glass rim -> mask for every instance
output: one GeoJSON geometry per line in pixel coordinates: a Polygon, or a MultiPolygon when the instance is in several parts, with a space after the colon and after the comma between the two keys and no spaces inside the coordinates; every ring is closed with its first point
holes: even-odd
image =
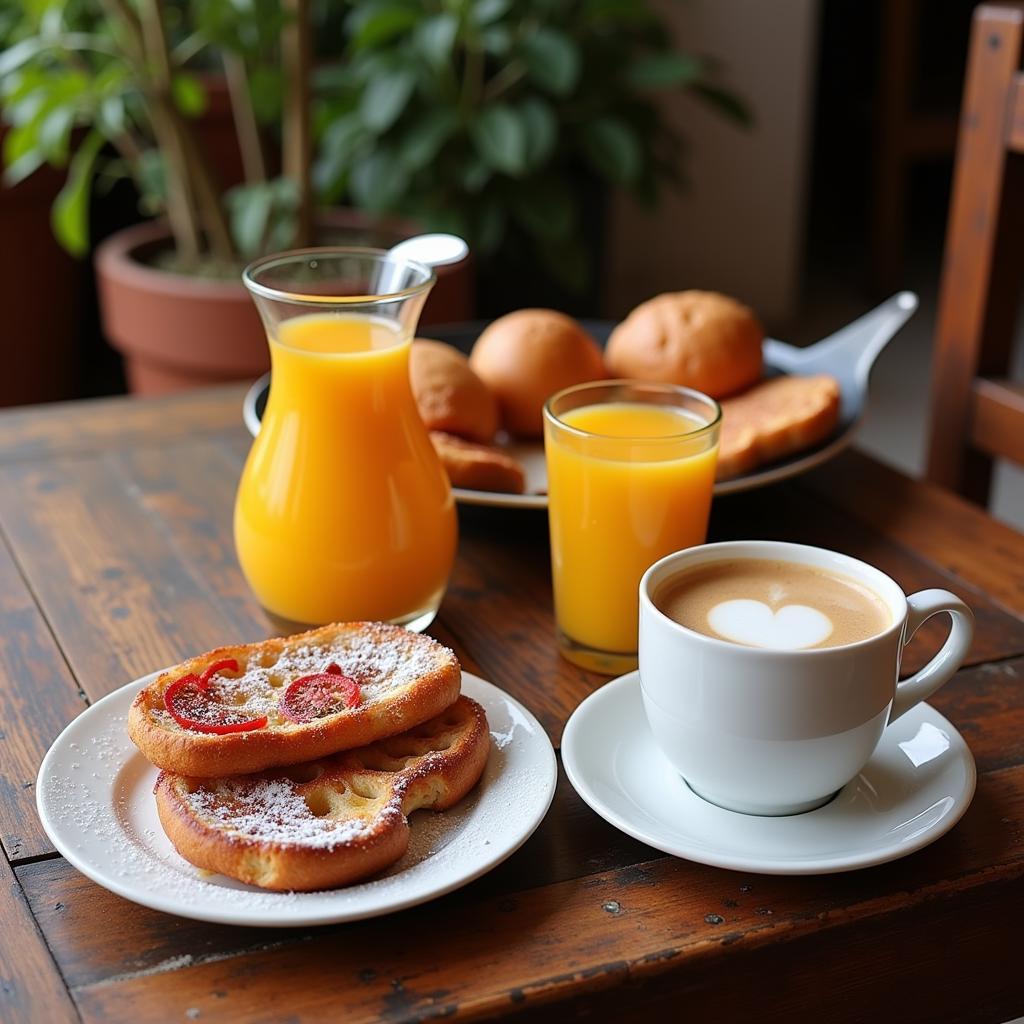
{"type": "Polygon", "coordinates": [[[249,263],[242,272],[243,285],[252,293],[266,299],[312,306],[374,305],[404,300],[429,290],[436,282],[436,274],[433,268],[424,263],[401,256],[391,258],[390,250],[372,247],[348,246],[320,246],[287,250],[261,257],[249,263]],[[313,258],[345,257],[364,257],[379,263],[391,262],[413,268],[423,273],[426,278],[420,283],[394,292],[366,295],[339,295],[311,293],[272,287],[257,280],[255,274],[272,266],[294,263],[313,258]]]}
{"type": "Polygon", "coordinates": [[[543,410],[544,418],[560,429],[580,438],[596,438],[631,443],[664,443],[697,438],[719,426],[722,419],[721,404],[706,394],[695,389],[675,384],[624,378],[616,378],[572,385],[557,392],[544,403],[543,410]],[[575,427],[565,422],[551,407],[560,398],[590,389],[624,386],[642,388],[693,398],[710,405],[713,416],[710,421],[691,430],[653,437],[649,436],[625,436],[600,433],[575,427]]]}

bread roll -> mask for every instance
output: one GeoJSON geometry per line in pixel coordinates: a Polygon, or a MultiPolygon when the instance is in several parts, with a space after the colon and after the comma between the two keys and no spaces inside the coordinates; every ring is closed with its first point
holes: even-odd
{"type": "Polygon", "coordinates": [[[603,379],[607,376],[600,350],[593,338],[572,318],[562,313],[544,309],[524,309],[506,315],[493,322],[480,336],[471,353],[470,365],[498,399],[502,423],[509,432],[520,437],[540,437],[543,432],[542,406],[553,393],[575,384],[603,379]]]}
{"type": "Polygon", "coordinates": [[[410,375],[413,393],[420,415],[428,429],[441,431],[484,444],[493,440],[499,421],[498,402],[471,368],[466,357],[451,345],[429,339],[415,339],[412,345],[410,356],[410,375]]]}
{"type": "Polygon", "coordinates": [[[756,383],[761,378],[763,329],[752,312],[747,307],[728,297],[714,292],[686,291],[659,295],[636,307],[611,335],[604,359],[613,376],[683,385],[717,398],[737,393],[756,383]]]}

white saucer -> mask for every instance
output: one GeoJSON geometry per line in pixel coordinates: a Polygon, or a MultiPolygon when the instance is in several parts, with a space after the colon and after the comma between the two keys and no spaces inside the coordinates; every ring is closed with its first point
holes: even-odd
{"type": "Polygon", "coordinates": [[[917,851],[946,833],[964,814],[975,791],[976,771],[973,758],[963,738],[945,718],[925,703],[917,706],[886,730],[868,765],[829,804],[808,813],[785,817],[759,817],[726,810],[696,797],[656,747],[643,710],[638,673],[632,672],[603,686],[580,704],[565,727],[561,749],[566,774],[583,800],[602,817],[627,834],[666,853],[713,866],[764,874],[820,874],[878,865],[917,851]]]}
{"type": "Polygon", "coordinates": [[[314,893],[271,893],[215,874],[204,877],[176,853],[159,824],[152,789],[158,773],[129,740],[126,730],[127,711],[136,693],[159,673],[151,674],[113,692],[86,710],[63,731],[43,759],[37,782],[37,804],[42,824],[55,847],[80,871],[105,888],[147,907],[199,920],[251,926],[304,926],[357,920],[404,909],[447,893],[486,873],[513,853],[539,826],[553,798],[557,774],[555,754],[543,727],[525,707],[490,683],[464,672],[461,691],[484,705],[491,729],[492,750],[480,784],[464,801],[442,815],[422,810],[411,815],[411,843],[406,855],[387,872],[370,881],[341,889],[314,893]]]}

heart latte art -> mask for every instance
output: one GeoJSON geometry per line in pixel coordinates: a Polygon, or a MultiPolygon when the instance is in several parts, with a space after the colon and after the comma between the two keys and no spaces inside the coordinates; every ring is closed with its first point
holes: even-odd
{"type": "Polygon", "coordinates": [[[780,650],[800,650],[839,646],[864,640],[887,629],[893,620],[887,604],[873,590],[851,577],[796,563],[759,559],[738,559],[703,564],[685,571],[665,582],[653,596],[658,609],[684,626],[709,636],[747,646],[780,650]]]}
{"type": "Polygon", "coordinates": [[[817,609],[803,605],[788,604],[774,611],[764,602],[744,598],[725,601],[710,608],[707,617],[709,625],[721,637],[746,645],[778,649],[802,649],[819,645],[833,633],[832,621],[817,609]]]}

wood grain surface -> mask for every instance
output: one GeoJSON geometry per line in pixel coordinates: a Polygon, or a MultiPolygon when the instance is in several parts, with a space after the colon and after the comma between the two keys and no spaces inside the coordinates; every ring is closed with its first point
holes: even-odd
{"type": "MultiPolygon", "coordinates": [[[[774,537],[830,546],[874,563],[909,590],[941,585],[960,593],[977,612],[978,632],[970,663],[931,702],[963,732],[979,764],[979,789],[969,812],[949,835],[907,859],[865,871],[813,878],[775,878],[723,871],[664,856],[615,830],[585,807],[562,775],[548,818],[518,853],[479,881],[428,905],[360,924],[304,930],[241,929],[190,921],[138,907],[96,886],[52,852],[35,819],[31,780],[52,736],[86,703],[144,673],[207,647],[274,632],[239,573],[231,537],[231,507],[248,440],[237,423],[238,389],[147,403],[125,401],[0,416],[0,617],[0,677],[5,711],[0,742],[0,827],[11,894],[0,934],[0,1019],[107,1020],[423,1020],[442,1016],[618,1019],[643,1010],[651,1017],[714,1012],[718,1018],[861,1020],[879,1015],[880,996],[907,987],[902,1020],[997,1020],[1024,1014],[1024,999],[1011,964],[1024,873],[1024,539],[972,506],[852,453],[800,481],[715,502],[711,538],[774,537]],[[978,985],[954,982],[967,970],[977,971],[978,985]]],[[[552,621],[546,519],[542,513],[461,508],[459,560],[433,633],[456,650],[465,668],[497,683],[533,709],[556,743],[570,711],[603,680],[560,659],[552,621]]],[[[933,621],[907,649],[906,671],[919,667],[937,647],[944,629],[933,621]]]]}

